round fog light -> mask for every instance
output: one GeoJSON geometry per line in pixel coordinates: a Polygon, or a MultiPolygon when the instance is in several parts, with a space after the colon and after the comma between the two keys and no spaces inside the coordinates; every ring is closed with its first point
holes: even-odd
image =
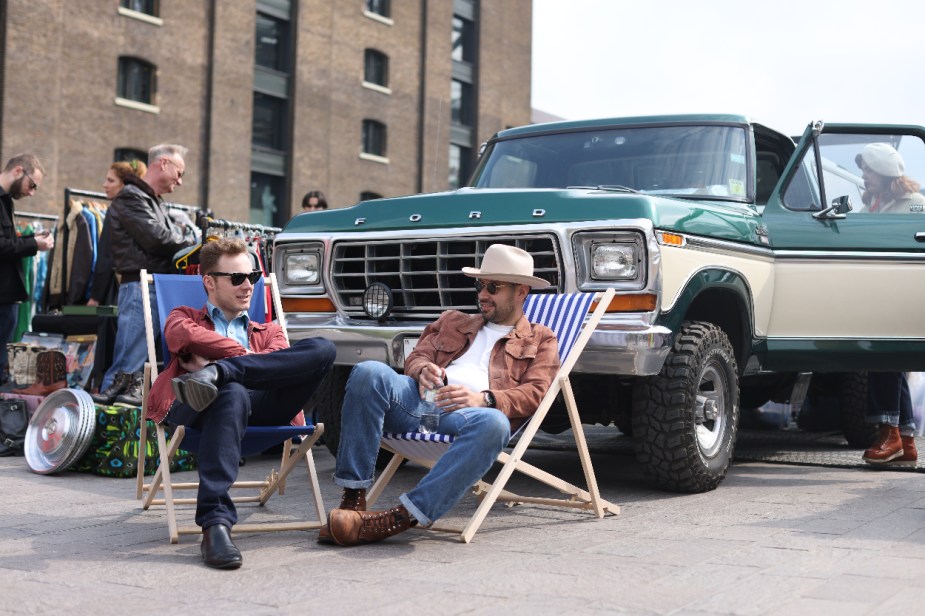
{"type": "Polygon", "coordinates": [[[364,310],[370,317],[381,321],[385,320],[391,312],[393,305],[393,296],[389,287],[383,283],[377,282],[372,284],[365,290],[362,298],[364,310]]]}

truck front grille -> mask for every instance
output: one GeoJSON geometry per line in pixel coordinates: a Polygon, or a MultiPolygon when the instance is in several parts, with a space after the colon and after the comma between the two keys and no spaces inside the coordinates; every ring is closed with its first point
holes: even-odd
{"type": "Polygon", "coordinates": [[[499,243],[516,246],[525,250],[533,255],[535,275],[550,281],[551,287],[544,292],[558,293],[561,287],[561,263],[553,236],[549,235],[503,236],[469,237],[462,239],[417,239],[374,241],[340,241],[334,245],[331,276],[334,283],[336,301],[347,314],[363,316],[362,296],[365,289],[374,282],[384,283],[391,289],[394,298],[393,317],[400,319],[432,319],[448,308],[475,313],[477,300],[472,278],[461,274],[462,267],[478,267],[488,245],[499,243]]]}

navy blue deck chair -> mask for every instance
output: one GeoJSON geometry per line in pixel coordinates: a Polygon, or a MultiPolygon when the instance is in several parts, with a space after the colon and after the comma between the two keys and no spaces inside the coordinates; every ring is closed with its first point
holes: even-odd
{"type": "MultiPolygon", "coordinates": [[[[246,489],[257,490],[255,495],[233,496],[234,503],[256,503],[263,506],[274,493],[284,494],[287,476],[301,461],[305,461],[317,519],[311,521],[236,524],[235,533],[318,529],[326,518],[311,448],[323,432],[323,425],[305,420],[306,425],[296,426],[247,427],[242,445],[242,456],[258,454],[283,442],[280,468],[261,481],[238,481],[232,486],[234,490],[246,489]]],[[[169,540],[178,543],[180,534],[197,534],[202,531],[197,525],[177,526],[177,506],[195,504],[196,498],[176,498],[173,491],[198,489],[198,482],[178,482],[171,480],[170,461],[180,447],[193,452],[197,451],[201,433],[193,428],[177,427],[168,442],[164,426],[158,424],[156,433],[159,455],[158,469],[149,484],[144,481],[144,456],[146,448],[147,422],[141,422],[139,453],[139,468],[136,481],[136,498],[142,499],[142,505],[145,510],[154,505],[164,505],[167,511],[169,540]]],[[[161,328],[161,341],[164,365],[169,362],[170,355],[162,329],[170,312],[178,306],[202,307],[207,299],[200,275],[150,275],[142,269],[141,276],[148,358],[144,371],[142,413],[147,413],[149,388],[157,377],[157,368],[152,315],[152,308],[157,310],[161,328]],[[148,285],[154,283],[157,307],[150,306],[148,285]]],[[[264,278],[255,285],[249,316],[254,321],[265,322],[267,311],[264,278]]],[[[278,320],[285,333],[285,318],[277,291],[275,275],[271,274],[266,279],[278,320]]]]}
{"type": "MultiPolygon", "coordinates": [[[[516,442],[511,453],[503,452],[496,459],[502,466],[493,483],[481,481],[473,487],[473,493],[482,501],[464,528],[448,528],[434,523],[429,529],[457,533],[462,541],[469,543],[495,502],[503,502],[510,505],[527,503],[593,511],[597,519],[607,514],[619,515],[619,506],[601,499],[569,377],[571,371],[615,294],[613,288],[601,293],[547,294],[530,294],[525,302],[524,313],[531,322],[545,324],[556,333],[560,360],[560,368],[535,413],[512,437],[516,442]],[[564,400],[588,490],[580,488],[526,462],[522,458],[552,405],[561,392],[564,400]],[[506,491],[505,487],[515,470],[557,490],[568,498],[551,498],[523,496],[506,491]]],[[[406,459],[430,468],[452,445],[454,438],[451,434],[385,433],[380,444],[382,448],[395,454],[367,496],[367,505],[371,507],[381,494],[401,464],[406,459]]]]}

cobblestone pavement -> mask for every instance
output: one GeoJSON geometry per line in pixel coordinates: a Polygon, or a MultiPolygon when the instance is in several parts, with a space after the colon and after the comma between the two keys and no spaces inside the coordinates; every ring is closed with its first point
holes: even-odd
{"type": "MultiPolygon", "coordinates": [[[[235,538],[244,554],[245,566],[237,571],[213,571],[201,565],[197,538],[183,537],[179,544],[168,544],[163,511],[142,511],[134,497],[134,482],[68,472],[49,477],[30,473],[21,457],[0,459],[0,614],[96,614],[100,613],[195,614],[565,614],[886,614],[914,612],[925,591],[925,473],[878,472],[870,469],[736,462],[717,491],[695,495],[670,494],[650,488],[632,457],[620,446],[592,454],[604,497],[623,506],[621,515],[597,520],[585,514],[532,506],[497,507],[469,546],[435,533],[412,531],[377,545],[347,549],[317,544],[313,533],[240,534],[235,538]]],[[[242,505],[242,519],[285,518],[307,509],[308,493],[298,476],[285,494],[262,509],[242,505]]],[[[528,454],[528,461],[577,481],[580,469],[572,451],[541,450],[528,454]]],[[[314,450],[327,506],[337,503],[338,493],[330,481],[334,459],[321,447],[314,450]]],[[[423,471],[409,464],[398,471],[396,490],[385,495],[382,504],[393,504],[400,490],[414,484],[423,471]]],[[[263,478],[275,460],[265,457],[248,460],[241,477],[263,478]]],[[[475,506],[469,498],[445,519],[461,521],[475,506]]],[[[511,488],[532,494],[544,493],[526,480],[517,480],[511,488]]]]}

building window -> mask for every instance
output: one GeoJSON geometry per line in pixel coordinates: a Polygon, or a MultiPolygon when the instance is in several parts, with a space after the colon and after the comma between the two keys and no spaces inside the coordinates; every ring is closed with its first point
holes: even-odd
{"type": "Polygon", "coordinates": [[[390,0],[366,0],[366,11],[370,13],[376,14],[386,18],[390,18],[390,0]]]}
{"type": "Polygon", "coordinates": [[[360,193],[360,201],[364,201],[378,199],[382,198],[381,194],[371,191],[364,191],[360,193]]]}
{"type": "Polygon", "coordinates": [[[451,117],[451,121],[456,124],[466,126],[471,126],[473,116],[472,85],[455,80],[451,80],[451,95],[450,99],[451,117]]]}
{"type": "Polygon", "coordinates": [[[159,15],[159,0],[120,0],[120,6],[125,9],[145,14],[156,17],[159,15]]]}
{"type": "Polygon", "coordinates": [[[120,98],[153,105],[156,89],[156,66],[141,59],[130,57],[120,57],[118,63],[118,71],[117,94],[120,98]]]}
{"type": "Polygon", "coordinates": [[[277,150],[285,150],[284,131],[286,127],[286,100],[261,93],[255,91],[252,130],[252,145],[277,150]]]}
{"type": "Polygon", "coordinates": [[[368,154],[384,157],[386,156],[386,126],[382,123],[375,120],[363,119],[362,132],[362,152],[368,154]]]}
{"type": "Polygon", "coordinates": [[[452,47],[451,56],[453,60],[473,63],[475,60],[475,34],[474,23],[467,19],[454,15],[453,19],[452,40],[452,47]]]}
{"type": "Polygon", "coordinates": [[[282,20],[258,12],[256,18],[256,44],[255,61],[257,65],[282,72],[288,72],[289,46],[289,24],[282,20]]]}
{"type": "Polygon", "coordinates": [[[388,76],[389,59],[387,55],[379,51],[372,49],[365,49],[364,74],[364,81],[373,84],[385,87],[388,87],[388,76]]]}
{"type": "Polygon", "coordinates": [[[130,162],[134,160],[138,160],[142,162],[147,162],[147,152],[142,150],[131,148],[116,148],[114,151],[113,162],[130,162]]]}
{"type": "Polygon", "coordinates": [[[281,206],[284,202],[284,178],[263,173],[251,172],[250,212],[248,221],[253,224],[261,224],[267,226],[279,226],[288,219],[281,210],[281,206]]]}
{"type": "Polygon", "coordinates": [[[451,143],[449,153],[449,169],[448,184],[450,189],[456,189],[466,184],[470,175],[470,168],[469,163],[471,156],[471,149],[451,143]]]}

